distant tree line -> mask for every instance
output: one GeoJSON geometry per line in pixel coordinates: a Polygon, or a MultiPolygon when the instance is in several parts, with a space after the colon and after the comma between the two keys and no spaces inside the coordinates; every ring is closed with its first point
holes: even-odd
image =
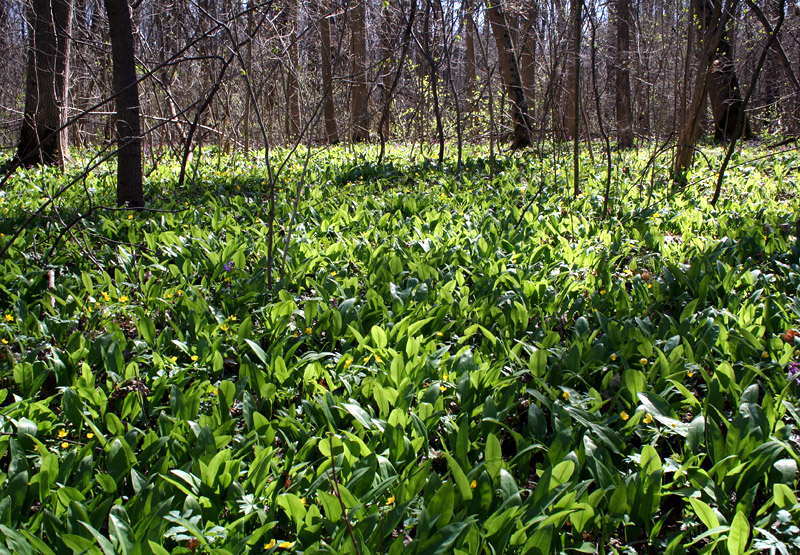
{"type": "Polygon", "coordinates": [[[206,145],[248,153],[278,144],[400,141],[438,144],[441,158],[445,143],[499,140],[521,149],[547,140],[570,141],[603,136],[624,148],[646,139],[675,137],[677,170],[688,168],[696,142],[705,134],[722,142],[761,135],[789,136],[800,135],[800,10],[782,0],[509,0],[501,2],[470,0],[295,0],[265,1],[241,0],[5,0],[0,3],[0,140],[6,152],[6,170],[33,164],[66,164],[70,147],[105,145],[118,150],[121,205],[141,206],[142,152],[153,160],[170,149],[186,162],[194,147],[206,145]]]}

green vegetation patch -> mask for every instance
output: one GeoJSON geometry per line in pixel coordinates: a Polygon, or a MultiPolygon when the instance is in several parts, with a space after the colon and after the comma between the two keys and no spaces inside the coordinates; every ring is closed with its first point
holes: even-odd
{"type": "Polygon", "coordinates": [[[398,554],[719,552],[798,552],[798,431],[800,276],[795,234],[797,175],[794,153],[735,159],[718,205],[705,201],[716,175],[703,169],[689,176],[691,187],[673,192],[645,153],[616,154],[610,201],[604,212],[604,164],[586,159],[580,197],[569,196],[568,164],[524,154],[499,155],[493,165],[480,149],[471,150],[462,170],[409,159],[409,149],[396,149],[378,166],[374,152],[334,149],[297,152],[275,178],[275,219],[270,233],[270,178],[265,166],[206,154],[185,191],[175,190],[177,167],[164,163],[149,176],[150,211],[132,212],[101,208],[113,202],[112,170],[102,165],[58,197],[59,188],[76,177],[39,169],[19,172],[0,194],[0,313],[0,553],[383,553],[398,554]]]}

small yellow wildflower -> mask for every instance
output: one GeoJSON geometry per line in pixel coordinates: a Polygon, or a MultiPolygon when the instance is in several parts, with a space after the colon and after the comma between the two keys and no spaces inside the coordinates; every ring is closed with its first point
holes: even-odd
{"type": "Polygon", "coordinates": [[[383,362],[381,357],[379,355],[375,355],[374,358],[376,363],[381,363],[383,362]]]}
{"type": "Polygon", "coordinates": [[[393,495],[391,496],[390,496],[386,503],[386,505],[393,505],[395,502],[395,496],[393,495]]]}
{"type": "Polygon", "coordinates": [[[0,341],[2,341],[2,344],[7,345],[9,343],[7,339],[4,338],[0,341]]]}
{"type": "Polygon", "coordinates": [[[127,218],[130,220],[134,219],[133,218],[133,215],[131,214],[129,214],[127,218]]]}
{"type": "Polygon", "coordinates": [[[335,277],[337,274],[337,272],[335,271],[331,271],[330,274],[331,277],[335,277]]]}
{"type": "Polygon", "coordinates": [[[600,295],[605,295],[607,291],[605,290],[607,289],[603,289],[601,290],[600,291],[600,295]]]}
{"type": "Polygon", "coordinates": [[[304,497],[300,499],[300,500],[303,506],[306,507],[308,506],[307,499],[304,497]]]}
{"type": "Polygon", "coordinates": [[[645,424],[650,424],[653,422],[653,418],[651,414],[647,413],[644,418],[643,421],[645,424]]]}
{"type": "Polygon", "coordinates": [[[214,395],[218,395],[218,389],[216,388],[212,388],[211,392],[213,396],[214,395]]]}
{"type": "Polygon", "coordinates": [[[626,411],[622,411],[620,414],[620,418],[624,421],[627,421],[629,418],[629,416],[627,412],[626,411]]]}
{"type": "Polygon", "coordinates": [[[178,291],[177,289],[176,295],[180,296],[181,295],[183,294],[183,290],[179,289],[178,291]]]}
{"type": "Polygon", "coordinates": [[[175,356],[171,357],[170,356],[170,361],[174,363],[178,362],[177,361],[177,357],[175,356]]]}
{"type": "Polygon", "coordinates": [[[447,389],[447,387],[443,385],[440,385],[440,390],[441,392],[445,392],[447,389]]]}
{"type": "Polygon", "coordinates": [[[67,449],[69,446],[69,444],[65,441],[60,444],[60,447],[63,449],[67,449]]]}
{"type": "Polygon", "coordinates": [[[167,299],[171,299],[173,296],[173,294],[171,293],[167,293],[166,296],[167,299]]]}
{"type": "Polygon", "coordinates": [[[769,359],[770,357],[769,353],[767,351],[763,351],[761,356],[762,356],[763,359],[769,359]]]}
{"type": "Polygon", "coordinates": [[[89,432],[86,434],[86,438],[88,439],[92,439],[94,436],[95,435],[91,432],[89,432]]]}
{"type": "Polygon", "coordinates": [[[236,321],[238,320],[237,316],[233,315],[231,315],[230,317],[229,315],[229,320],[232,321],[236,321]]]}
{"type": "Polygon", "coordinates": [[[477,486],[477,482],[476,480],[472,480],[470,483],[470,487],[471,489],[475,489],[477,486]]]}
{"type": "Polygon", "coordinates": [[[687,371],[686,375],[687,375],[688,378],[692,378],[694,376],[694,372],[692,371],[687,371]]]}
{"type": "Polygon", "coordinates": [[[570,395],[568,391],[564,390],[562,394],[562,396],[564,399],[565,400],[569,400],[570,395]]]}
{"type": "Polygon", "coordinates": [[[5,321],[8,322],[13,322],[14,320],[14,316],[10,314],[6,314],[5,317],[5,321]]]}
{"type": "Polygon", "coordinates": [[[436,335],[438,337],[442,337],[443,335],[443,333],[441,332],[436,332],[435,336],[436,335]]]}
{"type": "Polygon", "coordinates": [[[443,373],[442,378],[443,381],[448,381],[449,377],[447,373],[443,373]]]}
{"type": "Polygon", "coordinates": [[[220,328],[222,331],[226,331],[230,328],[226,325],[228,324],[222,324],[220,327],[220,328]]]}
{"type": "Polygon", "coordinates": [[[640,364],[645,365],[647,365],[649,361],[648,360],[647,358],[641,358],[640,360],[640,364]]]}
{"type": "Polygon", "coordinates": [[[274,538],[264,545],[264,549],[266,550],[270,549],[276,545],[276,541],[274,538]]]}
{"type": "Polygon", "coordinates": [[[192,362],[195,362],[200,358],[196,355],[192,355],[190,358],[192,362]]]}
{"type": "Polygon", "coordinates": [[[63,438],[67,436],[68,434],[68,432],[64,429],[60,429],[57,434],[58,439],[59,438],[63,438]]]}
{"type": "Polygon", "coordinates": [[[292,548],[295,544],[295,542],[291,542],[283,541],[284,542],[279,543],[277,547],[283,549],[288,549],[292,548]]]}
{"type": "Polygon", "coordinates": [[[613,352],[610,356],[610,359],[612,362],[617,360],[617,355],[614,353],[613,352]]]}
{"type": "Polygon", "coordinates": [[[313,331],[311,327],[306,327],[305,330],[306,335],[311,335],[313,331]]]}
{"type": "Polygon", "coordinates": [[[352,357],[348,357],[345,361],[344,364],[344,368],[347,369],[351,365],[354,360],[352,357]]]}
{"type": "Polygon", "coordinates": [[[123,295],[119,297],[119,302],[124,303],[128,301],[129,299],[130,298],[126,295],[123,295]]]}
{"type": "Polygon", "coordinates": [[[111,299],[110,294],[104,291],[100,293],[106,302],[109,302],[111,299]]]}

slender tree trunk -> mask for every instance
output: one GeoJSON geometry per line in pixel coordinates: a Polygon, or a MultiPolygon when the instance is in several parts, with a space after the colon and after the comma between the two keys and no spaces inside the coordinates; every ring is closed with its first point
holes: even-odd
{"type": "Polygon", "coordinates": [[[353,59],[352,70],[354,83],[351,88],[351,114],[353,126],[351,138],[352,142],[367,142],[369,138],[370,115],[368,103],[369,99],[367,82],[366,67],[367,52],[366,47],[366,0],[356,0],[352,12],[351,22],[352,52],[353,59]]]}
{"type": "Polygon", "coordinates": [[[28,54],[24,116],[16,155],[10,164],[28,166],[39,164],[64,166],[69,156],[67,146],[67,131],[59,129],[65,124],[68,93],[73,0],[33,0],[28,14],[32,24],[28,54]]]}
{"type": "Polygon", "coordinates": [[[339,140],[333,96],[333,79],[331,54],[330,16],[327,9],[327,3],[322,2],[323,12],[320,21],[320,28],[322,68],[322,75],[323,93],[325,97],[323,106],[326,136],[326,140],[328,144],[337,144],[339,140]]]}
{"type": "Polygon", "coordinates": [[[581,20],[582,0],[570,0],[570,12],[572,19],[572,24],[569,31],[569,59],[566,78],[567,93],[565,98],[564,119],[564,128],[568,135],[573,138],[577,135],[580,119],[580,55],[581,33],[581,20]]]}
{"type": "MultiPolygon", "coordinates": [[[[520,70],[525,92],[527,98],[533,101],[534,97],[536,81],[536,50],[538,34],[539,0],[531,0],[524,21],[524,28],[520,30],[521,41],[520,48],[520,70]]],[[[528,107],[533,111],[533,105],[528,107]]]]}
{"type": "Polygon", "coordinates": [[[476,123],[476,111],[477,107],[475,102],[476,80],[475,36],[475,24],[471,13],[472,5],[471,0],[465,0],[463,3],[465,17],[466,69],[466,85],[467,111],[469,115],[467,119],[467,128],[471,131],[476,123]]]}
{"type": "Polygon", "coordinates": [[[293,141],[299,132],[300,126],[299,83],[297,78],[298,56],[296,27],[297,25],[297,4],[296,0],[288,0],[285,10],[285,22],[288,32],[288,43],[289,65],[287,68],[286,93],[286,101],[287,107],[285,125],[286,141],[293,141]]]}
{"type": "Polygon", "coordinates": [[[512,149],[518,149],[532,145],[531,134],[532,127],[518,64],[506,17],[500,4],[492,3],[487,3],[487,13],[494,35],[504,82],[509,100],[514,128],[513,132],[512,149]]]}
{"type": "Polygon", "coordinates": [[[116,95],[116,110],[117,114],[116,137],[118,144],[118,167],[117,202],[119,206],[140,207],[144,205],[142,185],[141,144],[139,113],[139,99],[134,52],[133,29],[130,8],[126,0],[105,0],[105,7],[109,23],[112,51],[114,91],[116,95]]]}
{"type": "Polygon", "coordinates": [[[630,70],[630,29],[631,25],[630,0],[616,0],[616,94],[615,98],[617,125],[617,134],[618,146],[625,148],[632,147],[634,138],[631,103],[630,70]]]}

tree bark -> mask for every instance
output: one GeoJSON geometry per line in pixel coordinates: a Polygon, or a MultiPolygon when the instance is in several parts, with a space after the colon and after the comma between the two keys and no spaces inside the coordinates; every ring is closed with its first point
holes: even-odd
{"type": "Polygon", "coordinates": [[[366,0],[357,0],[352,10],[351,29],[353,63],[352,64],[353,84],[351,88],[351,106],[352,127],[351,141],[356,142],[365,142],[369,141],[370,116],[368,102],[368,93],[366,69],[366,0]]]}
{"type": "MultiPolygon", "coordinates": [[[[715,129],[715,140],[722,141],[740,137],[736,135],[736,125],[739,115],[744,109],[738,81],[733,62],[732,48],[728,35],[726,22],[714,17],[715,4],[724,0],[694,0],[694,9],[704,35],[708,29],[713,33],[718,25],[722,26],[719,43],[714,53],[710,70],[709,96],[711,103],[715,129]]],[[[746,114],[742,135],[746,138],[752,137],[752,132],[746,114]]]]}
{"type": "Polygon", "coordinates": [[[11,165],[31,166],[38,164],[63,166],[69,157],[66,130],[60,128],[66,123],[66,107],[69,85],[70,54],[73,0],[33,0],[28,14],[32,24],[28,54],[24,116],[15,158],[11,161],[11,165]]]}
{"type": "Polygon", "coordinates": [[[323,107],[326,137],[327,144],[337,144],[339,140],[333,97],[333,77],[331,57],[330,14],[329,16],[326,3],[322,2],[323,11],[320,21],[320,28],[322,68],[322,77],[323,93],[325,96],[323,107]]]}
{"type": "Polygon", "coordinates": [[[581,12],[583,4],[582,0],[570,0],[570,11],[572,22],[569,32],[569,60],[567,68],[566,82],[567,92],[565,99],[564,118],[564,129],[569,137],[574,139],[577,135],[580,122],[580,98],[579,94],[580,72],[581,17],[581,12]]]}
{"type": "Polygon", "coordinates": [[[500,4],[487,4],[487,13],[495,40],[502,73],[511,109],[512,119],[514,126],[511,148],[517,149],[532,145],[531,134],[532,126],[518,64],[506,17],[500,4]]]}
{"type": "Polygon", "coordinates": [[[300,127],[299,84],[297,77],[298,58],[297,37],[296,29],[297,25],[297,4],[296,0],[289,0],[285,9],[286,23],[288,30],[288,43],[289,65],[287,69],[286,94],[287,111],[285,125],[286,139],[291,142],[295,139],[299,131],[300,127]]]}
{"type": "Polygon", "coordinates": [[[630,31],[631,23],[630,0],[616,0],[616,93],[615,98],[617,125],[617,136],[618,146],[624,148],[632,147],[634,138],[633,129],[633,121],[631,105],[630,68],[630,31]]]}
{"type": "Polygon", "coordinates": [[[105,0],[105,6],[109,24],[112,50],[113,78],[117,114],[116,133],[116,140],[118,144],[117,199],[118,205],[136,208],[144,206],[142,182],[141,145],[139,110],[139,100],[134,52],[133,29],[130,8],[126,0],[105,0]]]}

